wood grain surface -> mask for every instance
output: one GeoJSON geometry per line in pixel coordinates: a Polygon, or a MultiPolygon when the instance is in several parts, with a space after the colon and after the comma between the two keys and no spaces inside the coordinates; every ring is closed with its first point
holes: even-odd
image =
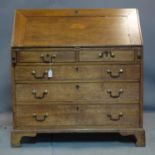
{"type": "Polygon", "coordinates": [[[17,10],[16,12],[12,40],[11,56],[12,58],[12,78],[13,110],[13,130],[11,133],[11,142],[12,146],[20,146],[21,140],[23,136],[33,137],[40,133],[89,132],[118,132],[123,136],[134,135],[136,140],[136,146],[145,146],[145,132],[143,128],[143,45],[137,9],[54,9],[41,10],[37,10],[17,10]],[[49,71],[51,71],[53,76],[49,76],[49,71]]]}

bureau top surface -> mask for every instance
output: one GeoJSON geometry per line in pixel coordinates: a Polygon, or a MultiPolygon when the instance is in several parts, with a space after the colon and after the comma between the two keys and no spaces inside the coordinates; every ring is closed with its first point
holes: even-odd
{"type": "Polygon", "coordinates": [[[85,46],[96,46],[94,47],[103,46],[136,46],[142,45],[142,40],[140,27],[138,13],[137,9],[48,9],[44,10],[16,10],[16,15],[15,15],[13,32],[12,39],[12,47],[52,47],[85,46]]]}

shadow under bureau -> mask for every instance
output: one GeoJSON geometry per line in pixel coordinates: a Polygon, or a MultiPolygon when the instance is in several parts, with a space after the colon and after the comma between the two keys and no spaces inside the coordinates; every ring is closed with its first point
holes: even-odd
{"type": "Polygon", "coordinates": [[[12,53],[12,63],[13,115],[13,129],[11,133],[11,142],[12,146],[19,146],[23,136],[33,137],[40,133],[109,133],[119,133],[123,136],[134,135],[136,140],[136,146],[145,146],[145,133],[143,127],[143,46],[138,15],[138,11],[135,9],[60,9],[56,10],[17,10],[15,17],[11,51],[12,53]]]}

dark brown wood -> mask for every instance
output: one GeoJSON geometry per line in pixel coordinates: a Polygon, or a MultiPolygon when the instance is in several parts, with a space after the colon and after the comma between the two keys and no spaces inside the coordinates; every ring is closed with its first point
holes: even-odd
{"type": "Polygon", "coordinates": [[[100,132],[115,132],[119,133],[123,136],[131,135],[135,136],[136,142],[136,146],[145,146],[145,132],[143,128],[143,45],[137,9],[57,9],[49,10],[17,10],[16,13],[12,38],[12,63],[13,107],[13,130],[11,134],[11,142],[12,146],[20,146],[20,142],[23,136],[33,137],[40,133],[66,133],[100,132]]]}

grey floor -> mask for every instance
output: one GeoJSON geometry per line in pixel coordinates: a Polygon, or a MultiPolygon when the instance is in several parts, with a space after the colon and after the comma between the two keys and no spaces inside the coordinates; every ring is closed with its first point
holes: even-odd
{"type": "Polygon", "coordinates": [[[11,115],[10,113],[0,114],[0,154],[3,155],[32,155],[30,154],[36,155],[34,154],[41,155],[45,154],[48,155],[80,155],[88,155],[86,154],[93,155],[104,155],[102,154],[109,155],[115,154],[124,155],[151,155],[155,154],[155,124],[154,120],[155,116],[155,112],[145,112],[144,117],[144,127],[146,131],[146,147],[135,147],[134,143],[132,141],[126,142],[121,141],[117,141],[117,138],[112,140],[107,139],[102,141],[99,139],[100,140],[84,141],[74,140],[70,140],[71,136],[67,140],[67,138],[62,139],[61,135],[56,135],[56,137],[53,141],[51,135],[42,135],[38,136],[29,142],[28,139],[23,140],[22,147],[18,148],[12,148],[10,145],[10,141],[11,119],[11,115]]]}

